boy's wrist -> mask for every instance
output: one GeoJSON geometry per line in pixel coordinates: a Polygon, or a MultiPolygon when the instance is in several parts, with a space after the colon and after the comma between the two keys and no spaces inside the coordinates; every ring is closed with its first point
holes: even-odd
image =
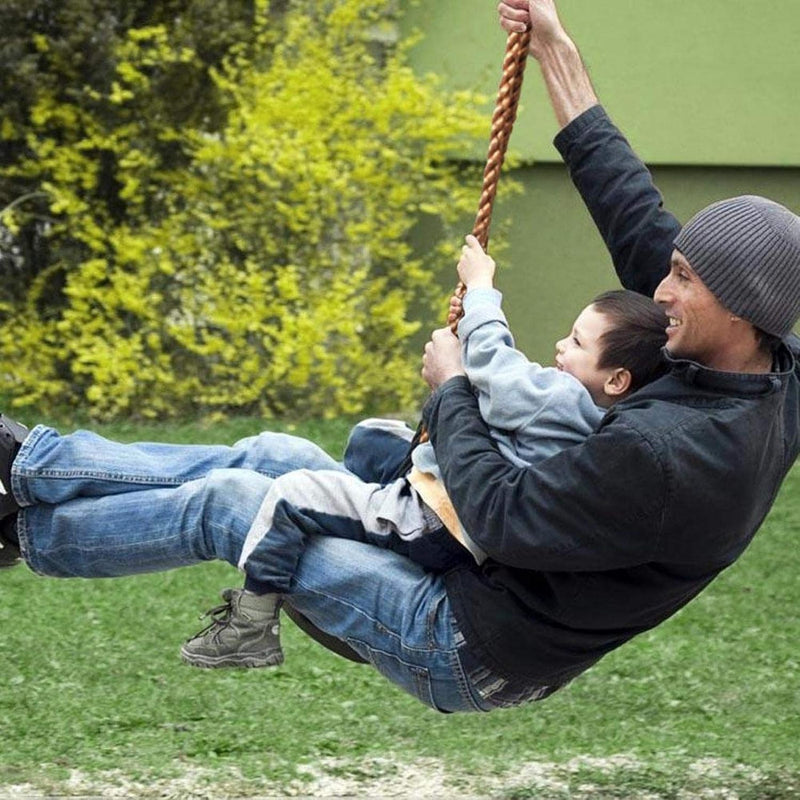
{"type": "Polygon", "coordinates": [[[485,278],[477,278],[472,280],[466,284],[467,291],[474,289],[493,289],[493,280],[489,277],[485,278]]]}

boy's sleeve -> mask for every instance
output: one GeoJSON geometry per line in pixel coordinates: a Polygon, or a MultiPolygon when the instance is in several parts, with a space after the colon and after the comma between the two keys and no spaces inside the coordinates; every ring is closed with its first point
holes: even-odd
{"type": "Polygon", "coordinates": [[[502,295],[494,289],[469,290],[464,298],[464,315],[458,325],[458,335],[462,345],[463,362],[467,376],[477,396],[481,415],[489,426],[508,431],[516,431],[538,422],[542,437],[552,435],[562,445],[576,441],[591,432],[592,427],[587,421],[582,430],[570,431],[557,422],[565,417],[561,409],[566,407],[575,411],[570,416],[579,428],[581,419],[596,417],[596,410],[587,391],[575,378],[552,367],[544,367],[530,360],[514,347],[514,341],[501,306],[502,295]]]}

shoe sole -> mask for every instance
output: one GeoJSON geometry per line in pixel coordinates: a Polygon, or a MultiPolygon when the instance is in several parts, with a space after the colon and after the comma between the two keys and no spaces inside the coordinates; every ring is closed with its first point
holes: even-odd
{"type": "Polygon", "coordinates": [[[264,656],[259,655],[215,656],[205,656],[188,653],[181,649],[180,655],[181,659],[185,664],[196,667],[208,669],[223,668],[262,668],[279,666],[285,661],[282,653],[270,653],[264,656]]]}

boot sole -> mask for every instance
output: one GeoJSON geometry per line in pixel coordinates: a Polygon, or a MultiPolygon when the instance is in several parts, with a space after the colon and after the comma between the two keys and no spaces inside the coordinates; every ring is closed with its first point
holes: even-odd
{"type": "Polygon", "coordinates": [[[283,653],[279,652],[265,655],[240,655],[206,656],[187,653],[181,650],[180,655],[181,659],[185,664],[195,667],[208,669],[221,668],[260,668],[280,666],[284,660],[283,653]]]}

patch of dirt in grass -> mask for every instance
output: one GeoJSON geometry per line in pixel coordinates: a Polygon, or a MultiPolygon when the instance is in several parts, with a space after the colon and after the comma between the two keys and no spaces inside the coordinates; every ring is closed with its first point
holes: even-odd
{"type": "Polygon", "coordinates": [[[535,760],[501,770],[480,771],[489,767],[476,758],[475,770],[456,770],[438,759],[426,758],[405,762],[390,758],[369,758],[357,761],[329,757],[297,768],[298,777],[283,786],[245,779],[234,769],[184,769],[175,777],[150,780],[145,777],[133,778],[117,771],[90,774],[74,771],[67,780],[0,786],[0,800],[38,800],[42,798],[132,798],[170,800],[217,800],[221,797],[254,800],[275,800],[279,798],[395,798],[457,798],[461,800],[680,800],[749,800],[767,796],[773,800],[796,798],[798,786],[790,781],[781,785],[754,769],[707,758],[683,765],[680,775],[662,765],[656,767],[632,756],[622,754],[604,758],[577,757],[560,764],[535,760]]]}

